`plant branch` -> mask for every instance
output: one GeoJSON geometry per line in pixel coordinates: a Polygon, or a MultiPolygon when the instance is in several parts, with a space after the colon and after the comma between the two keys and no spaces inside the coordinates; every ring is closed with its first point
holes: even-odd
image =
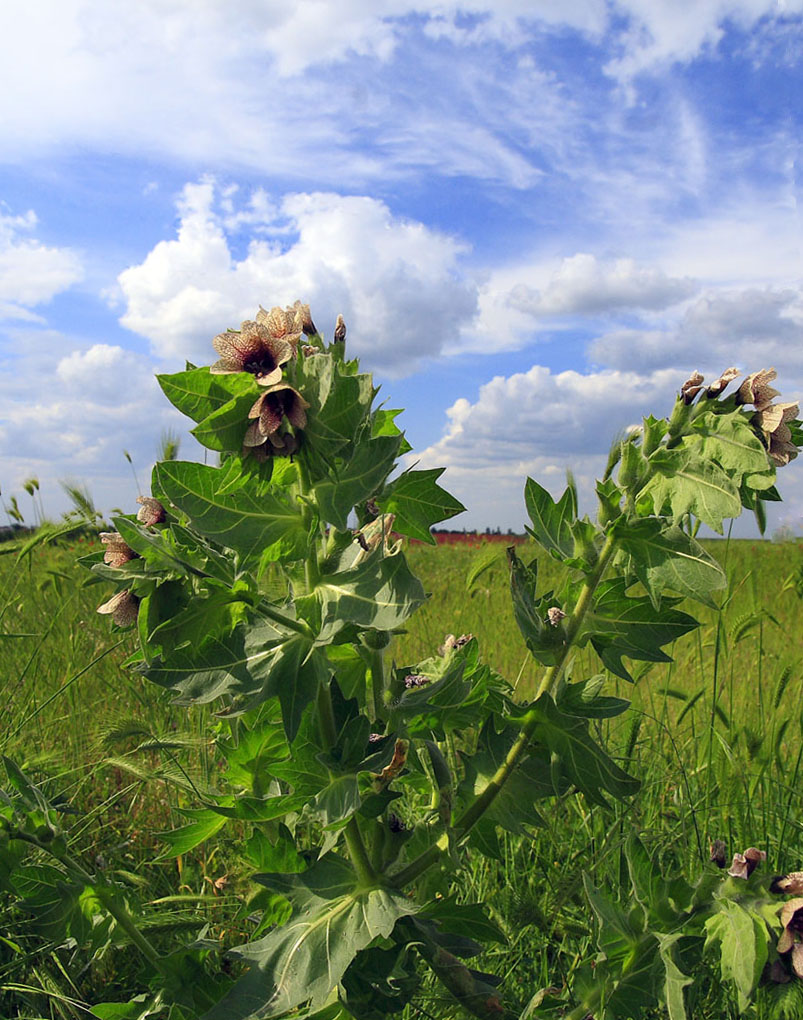
{"type": "MultiPolygon", "coordinates": [[[[356,817],[352,814],[344,829],[344,837],[349,855],[361,885],[368,887],[377,886],[377,877],[372,865],[359,828],[356,817]]],[[[323,682],[319,684],[316,706],[321,737],[325,744],[330,748],[334,747],[337,741],[337,732],[329,685],[323,682]]]]}
{"type": "MultiPolygon", "coordinates": [[[[462,841],[491,805],[526,752],[539,720],[539,716],[534,707],[523,716],[520,732],[502,763],[477,797],[456,821],[454,827],[457,840],[462,841]]],[[[602,578],[615,549],[615,539],[609,534],[606,538],[595,568],[584,584],[566,628],[566,640],[556,663],[547,670],[536,694],[536,703],[543,694],[554,694],[565,662],[580,631],[586,614],[591,605],[594,593],[602,578]]],[[[437,861],[441,855],[448,847],[448,838],[443,836],[400,872],[393,876],[393,885],[400,887],[415,879],[437,861]]]]}
{"type": "Polygon", "coordinates": [[[615,539],[609,532],[603,545],[594,571],[587,577],[571,615],[566,626],[566,638],[563,646],[559,653],[557,662],[547,669],[536,693],[536,699],[546,692],[554,693],[564,665],[582,626],[586,614],[591,605],[592,599],[615,550],[615,539]]]}
{"type": "Polygon", "coordinates": [[[384,660],[384,652],[380,649],[372,649],[370,666],[371,672],[371,681],[373,708],[373,717],[375,721],[382,719],[383,699],[385,687],[384,660]]]}

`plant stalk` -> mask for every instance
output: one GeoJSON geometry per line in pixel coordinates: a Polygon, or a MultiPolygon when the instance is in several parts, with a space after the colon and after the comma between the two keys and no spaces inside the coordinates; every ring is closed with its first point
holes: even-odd
{"type": "MultiPolygon", "coordinates": [[[[356,817],[352,814],[344,829],[344,837],[349,855],[361,885],[367,887],[377,886],[377,876],[371,863],[356,817]]],[[[337,739],[337,732],[330,690],[327,684],[322,682],[319,686],[316,704],[321,737],[330,748],[335,746],[337,739]]]]}
{"type": "MultiPolygon", "coordinates": [[[[456,821],[454,827],[457,840],[462,841],[493,802],[524,755],[537,727],[540,714],[532,707],[524,716],[519,734],[503,762],[478,796],[456,821]]],[[[592,602],[593,595],[602,578],[615,549],[615,539],[609,533],[600,552],[596,567],[583,586],[566,628],[566,640],[556,663],[546,671],[536,694],[536,703],[543,694],[554,695],[563,667],[582,626],[583,620],[592,602]]],[[[393,877],[393,886],[401,887],[413,880],[434,864],[448,847],[448,837],[443,835],[417,858],[393,877]]]]}
{"type": "Polygon", "coordinates": [[[375,721],[382,719],[382,711],[384,703],[385,680],[384,665],[384,652],[380,649],[372,649],[370,666],[371,670],[371,681],[373,708],[373,716],[375,721]]]}

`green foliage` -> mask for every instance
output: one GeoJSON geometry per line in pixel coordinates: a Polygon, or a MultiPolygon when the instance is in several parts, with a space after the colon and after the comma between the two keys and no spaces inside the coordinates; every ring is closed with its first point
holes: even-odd
{"type": "MultiPolygon", "coordinates": [[[[408,446],[392,412],[374,406],[376,389],[338,342],[328,346],[317,335],[299,349],[302,309],[257,314],[264,369],[279,349],[280,390],[262,386],[250,371],[193,369],[159,378],[166,396],[193,421],[196,439],[221,455],[217,467],[167,458],[154,469],[151,492],[163,505],[155,519],[119,516],[102,552],[86,557],[96,579],[116,586],[103,611],[137,640],[128,665],[204,721],[197,742],[210,763],[202,783],[171,758],[157,769],[119,755],[114,764],[136,776],[157,775],[181,794],[159,836],[161,863],[234,854],[241,882],[235,911],[213,938],[196,922],[189,941],[169,951],[153,942],[159,922],[117,875],[86,865],[77,832],[62,827],[57,805],[12,762],[1,801],[0,881],[45,939],[88,952],[94,961],[125,944],[142,957],[142,972],[124,1000],[95,1004],[96,1017],[254,1020],[271,1017],[377,1017],[403,1011],[437,982],[438,993],[479,1018],[504,1015],[506,992],[494,975],[464,963],[507,941],[510,933],[477,897],[453,895],[475,860],[499,860],[511,836],[527,840],[566,810],[605,820],[606,842],[625,832],[624,818],[642,787],[630,769],[640,726],[632,724],[624,760],[606,745],[605,729],[629,704],[602,691],[605,675],[576,670],[574,657],[587,653],[617,678],[640,681],[653,663],[672,664],[667,648],[699,627],[699,618],[677,608],[683,598],[714,608],[727,574],[695,538],[700,522],[721,531],[724,520],[773,496],[775,470],[760,419],[735,400],[704,391],[695,404],[684,391],[668,419],[649,418],[613,451],[600,484],[597,520],[580,515],[573,481],[557,500],[530,478],[524,497],[540,559],[507,552],[513,615],[538,672],[534,695],[526,702],[482,657],[472,636],[450,637],[437,655],[389,668],[386,649],[426,599],[399,535],[432,542],[431,528],[463,510],[439,485],[440,470],[398,470],[408,446]]],[[[589,959],[588,928],[568,986],[531,996],[523,1015],[634,1019],[664,1007],[672,1020],[684,1020],[711,958],[746,1011],[766,984],[765,964],[789,965],[777,956],[778,902],[765,880],[731,878],[710,870],[693,882],[665,874],[635,834],[620,846],[619,884],[584,877],[585,898],[596,923],[597,953],[589,959]]],[[[116,741],[139,740],[137,752],[171,753],[185,746],[180,736],[145,735],[135,727],[117,729],[116,741]]],[[[485,556],[467,581],[473,594],[498,561],[485,556]]],[[[744,733],[749,755],[759,755],[762,740],[744,733]]],[[[577,909],[580,881],[563,899],[577,909]]],[[[227,880],[203,874],[217,894],[227,880]]],[[[714,701],[711,720],[728,716],[714,701]]]]}

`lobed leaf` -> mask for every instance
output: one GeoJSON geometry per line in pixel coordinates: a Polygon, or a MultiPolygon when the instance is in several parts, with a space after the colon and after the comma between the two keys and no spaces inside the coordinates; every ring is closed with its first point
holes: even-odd
{"type": "Polygon", "coordinates": [[[574,539],[571,527],[577,516],[576,492],[572,485],[568,486],[558,501],[554,501],[548,491],[528,476],[525,486],[525,504],[532,523],[532,528],[528,530],[540,545],[555,558],[564,561],[572,557],[574,552],[574,539]]]}
{"type": "Polygon", "coordinates": [[[720,565],[704,551],[701,545],[675,525],[668,525],[656,516],[628,521],[621,517],[613,526],[612,531],[620,548],[629,555],[631,570],[646,588],[655,607],[659,607],[662,593],[668,589],[692,598],[706,605],[716,606],[711,593],[727,587],[727,579],[720,565]]]}
{"type": "Polygon", "coordinates": [[[425,470],[408,470],[389,484],[377,502],[381,510],[395,515],[394,529],[400,533],[431,544],[436,544],[431,532],[431,527],[466,510],[461,503],[436,483],[445,468],[425,470]]]}
{"type": "Polygon", "coordinates": [[[359,889],[351,866],[333,854],[329,854],[303,873],[286,875],[255,875],[256,880],[286,897],[292,905],[293,912],[288,922],[255,942],[236,947],[231,954],[250,964],[250,969],[224,998],[204,1016],[202,1020],[268,1020],[308,1001],[311,1011],[322,1007],[357,954],[377,938],[388,938],[399,918],[415,912],[415,905],[401,895],[385,889],[359,889]]]}
{"type": "Polygon", "coordinates": [[[303,558],[308,549],[308,535],[300,510],[285,497],[272,493],[265,493],[257,497],[244,488],[221,496],[217,491],[220,469],[192,462],[175,461],[158,463],[155,472],[159,485],[171,502],[190,517],[193,528],[206,537],[238,552],[245,560],[257,561],[261,556],[290,561],[303,558]]]}

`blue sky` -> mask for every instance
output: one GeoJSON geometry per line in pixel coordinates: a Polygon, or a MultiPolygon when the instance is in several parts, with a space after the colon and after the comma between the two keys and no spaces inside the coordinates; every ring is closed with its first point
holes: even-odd
{"type": "MultiPolygon", "coordinates": [[[[145,485],[164,429],[186,429],[161,396],[152,375],[215,359],[210,338],[266,306],[308,300],[317,325],[329,336],[338,312],[347,318],[350,351],[375,373],[390,406],[407,408],[401,419],[422,466],[446,466],[445,484],[470,508],[458,526],[523,527],[523,481],[528,473],[557,493],[569,467],[589,494],[614,434],[651,411],[661,414],[691,369],[715,375],[732,363],[746,372],[774,365],[785,400],[803,396],[800,188],[803,0],[523,0],[430,4],[394,0],[144,1],[35,0],[0,8],[0,53],[7,83],[0,100],[0,489],[29,506],[21,484],[34,474],[51,517],[68,507],[58,480],[83,480],[101,508],[132,507],[136,491],[124,448],[145,485]]],[[[770,524],[801,526],[803,474],[795,462],[778,479],[785,499],[770,524]]],[[[199,449],[185,436],[181,455],[195,458],[199,449]]]]}

